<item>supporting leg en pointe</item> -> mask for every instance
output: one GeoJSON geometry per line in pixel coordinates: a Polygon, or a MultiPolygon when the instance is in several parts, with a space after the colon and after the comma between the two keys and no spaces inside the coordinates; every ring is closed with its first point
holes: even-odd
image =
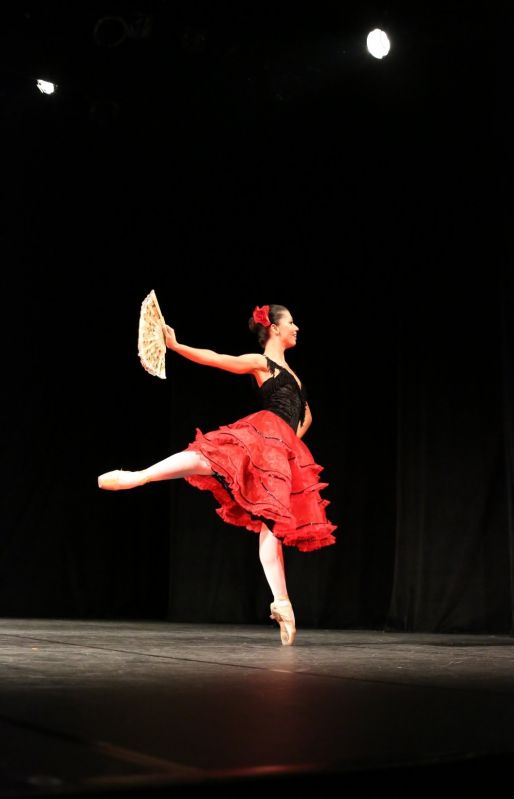
{"type": "Polygon", "coordinates": [[[282,644],[288,646],[294,643],[296,632],[294,612],[288,596],[286,582],[282,543],[275,537],[264,523],[261,529],[259,541],[259,556],[267,580],[273,594],[274,601],[270,604],[271,618],[278,622],[282,644]]]}

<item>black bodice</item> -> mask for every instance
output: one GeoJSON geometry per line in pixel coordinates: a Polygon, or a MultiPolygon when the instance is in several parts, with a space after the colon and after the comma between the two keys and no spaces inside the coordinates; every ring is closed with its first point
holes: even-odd
{"type": "Polygon", "coordinates": [[[306,400],[307,402],[305,387],[299,386],[297,381],[289,371],[276,363],[266,356],[267,365],[272,377],[264,382],[260,387],[259,392],[264,409],[273,412],[284,420],[296,432],[299,424],[303,424],[305,416],[306,400]]]}

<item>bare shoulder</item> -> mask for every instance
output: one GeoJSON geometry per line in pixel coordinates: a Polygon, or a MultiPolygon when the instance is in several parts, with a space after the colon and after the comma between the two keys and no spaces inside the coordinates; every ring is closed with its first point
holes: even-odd
{"type": "Polygon", "coordinates": [[[251,372],[265,371],[267,368],[267,362],[265,356],[257,353],[249,353],[238,356],[241,363],[246,366],[248,371],[251,372]]]}

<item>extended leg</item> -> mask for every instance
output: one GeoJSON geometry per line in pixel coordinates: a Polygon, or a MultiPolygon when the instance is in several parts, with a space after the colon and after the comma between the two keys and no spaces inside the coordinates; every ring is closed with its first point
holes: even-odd
{"type": "Polygon", "coordinates": [[[274,600],[270,607],[271,617],[279,623],[282,645],[293,645],[296,633],[294,613],[288,597],[285,574],[282,544],[263,523],[260,534],[259,545],[259,556],[267,580],[273,594],[274,600]]]}
{"type": "Polygon", "coordinates": [[[141,471],[133,471],[115,470],[98,476],[98,484],[100,488],[111,490],[128,489],[143,485],[149,482],[174,479],[196,474],[203,475],[212,475],[213,473],[209,463],[200,453],[193,450],[187,450],[175,454],[141,471]]]}

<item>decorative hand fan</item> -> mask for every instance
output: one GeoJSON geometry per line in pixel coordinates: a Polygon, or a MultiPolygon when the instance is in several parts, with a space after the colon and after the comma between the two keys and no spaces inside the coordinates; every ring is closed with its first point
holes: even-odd
{"type": "Polygon", "coordinates": [[[165,360],[166,348],[164,328],[165,323],[154,291],[152,290],[142,302],[139,321],[138,340],[138,353],[142,365],[149,373],[162,379],[166,379],[165,368],[165,360]]]}

